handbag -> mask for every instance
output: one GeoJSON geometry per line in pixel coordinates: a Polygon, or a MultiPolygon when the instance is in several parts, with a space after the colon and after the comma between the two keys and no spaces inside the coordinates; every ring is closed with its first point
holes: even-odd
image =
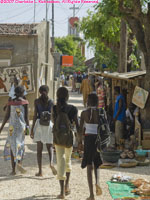
{"type": "Polygon", "coordinates": [[[51,117],[51,113],[48,111],[43,111],[40,116],[40,122],[39,120],[40,125],[47,126],[49,126],[51,117]]]}
{"type": "MultiPolygon", "coordinates": [[[[51,108],[53,104],[51,100],[49,100],[47,110],[42,112],[41,112],[40,116],[40,120],[39,121],[40,125],[47,126],[51,125],[50,124],[51,116],[51,114],[48,110],[51,110],[51,108]]],[[[40,105],[39,110],[42,110],[41,106],[40,105]]]]}
{"type": "Polygon", "coordinates": [[[97,150],[99,152],[103,151],[110,143],[110,130],[108,122],[106,117],[106,113],[104,109],[99,109],[99,122],[97,132],[97,136],[96,140],[97,150]]]}

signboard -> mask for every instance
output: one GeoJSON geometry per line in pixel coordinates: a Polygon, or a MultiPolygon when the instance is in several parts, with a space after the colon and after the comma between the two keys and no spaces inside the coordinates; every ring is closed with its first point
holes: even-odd
{"type": "Polygon", "coordinates": [[[21,64],[16,66],[0,67],[0,95],[6,96],[8,95],[10,90],[14,83],[14,81],[16,78],[20,80],[19,85],[25,86],[24,87],[27,93],[35,92],[34,91],[34,83],[33,72],[32,65],[30,64],[21,64]]]}
{"type": "Polygon", "coordinates": [[[62,56],[62,66],[68,67],[72,67],[73,65],[73,56],[62,56]]]}
{"type": "Polygon", "coordinates": [[[134,92],[132,100],[132,104],[133,103],[142,109],[144,108],[149,94],[149,92],[137,86],[136,85],[134,92]]]}

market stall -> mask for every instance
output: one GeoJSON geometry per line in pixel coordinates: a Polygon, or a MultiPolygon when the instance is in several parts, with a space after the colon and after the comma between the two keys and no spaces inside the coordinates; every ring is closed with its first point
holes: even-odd
{"type": "MultiPolygon", "coordinates": [[[[119,86],[121,90],[121,91],[125,97],[126,101],[126,107],[129,108],[129,105],[132,103],[138,107],[136,108],[143,109],[144,107],[149,93],[141,88],[142,84],[143,81],[146,74],[146,71],[136,71],[134,72],[120,73],[116,72],[112,73],[106,72],[89,72],[89,75],[94,75],[96,80],[99,76],[103,78],[104,84],[106,81],[106,87],[108,84],[110,88],[109,92],[111,97],[110,99],[112,111],[111,114],[112,115],[115,103],[114,86],[119,86]]],[[[142,145],[144,150],[145,149],[150,149],[150,130],[142,130],[142,129],[139,118],[140,118],[137,111],[137,114],[135,114],[134,124],[134,128],[130,138],[130,143],[128,140],[127,145],[126,145],[124,140],[122,140],[120,145],[122,153],[121,152],[121,157],[123,160],[128,159],[134,159],[137,153],[133,150],[142,149],[142,145]]],[[[125,165],[123,161],[122,165],[125,165]]],[[[136,166],[135,162],[134,165],[136,166]]]]}

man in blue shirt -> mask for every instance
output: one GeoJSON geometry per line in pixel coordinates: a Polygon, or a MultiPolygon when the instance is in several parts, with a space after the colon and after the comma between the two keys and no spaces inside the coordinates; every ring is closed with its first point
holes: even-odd
{"type": "Polygon", "coordinates": [[[120,144],[120,139],[123,139],[124,126],[125,116],[126,105],[125,104],[125,99],[123,95],[121,94],[120,93],[120,87],[118,86],[117,85],[114,89],[116,97],[115,107],[114,112],[113,118],[115,122],[115,129],[116,145],[119,146],[120,144]]]}

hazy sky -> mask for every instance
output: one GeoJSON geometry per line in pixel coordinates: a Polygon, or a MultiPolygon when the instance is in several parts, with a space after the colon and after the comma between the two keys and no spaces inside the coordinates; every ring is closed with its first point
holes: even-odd
{"type": "MultiPolygon", "coordinates": [[[[0,23],[33,23],[34,21],[34,5],[33,3],[0,3],[0,23]]],[[[73,10],[72,10],[68,8],[73,7],[73,4],[69,3],[56,3],[55,2],[54,7],[55,14],[54,12],[55,18],[55,37],[62,36],[66,36],[68,33],[68,18],[73,16],[73,10]]],[[[80,19],[85,16],[87,16],[87,11],[88,9],[93,10],[93,3],[77,3],[79,4],[75,4],[75,6],[81,8],[78,10],[76,10],[76,16],[80,18],[80,19]]],[[[45,18],[46,12],[46,7],[45,3],[36,3],[36,13],[35,22],[39,22],[43,20],[45,18]]],[[[48,3],[48,20],[52,19],[51,18],[51,11],[52,7],[50,3],[48,3]]],[[[93,56],[91,51],[87,49],[86,55],[87,59],[93,56]]],[[[0,2],[2,2],[2,0],[0,0],[0,2]]],[[[9,1],[11,0],[7,0],[5,1],[9,1]]]]}

